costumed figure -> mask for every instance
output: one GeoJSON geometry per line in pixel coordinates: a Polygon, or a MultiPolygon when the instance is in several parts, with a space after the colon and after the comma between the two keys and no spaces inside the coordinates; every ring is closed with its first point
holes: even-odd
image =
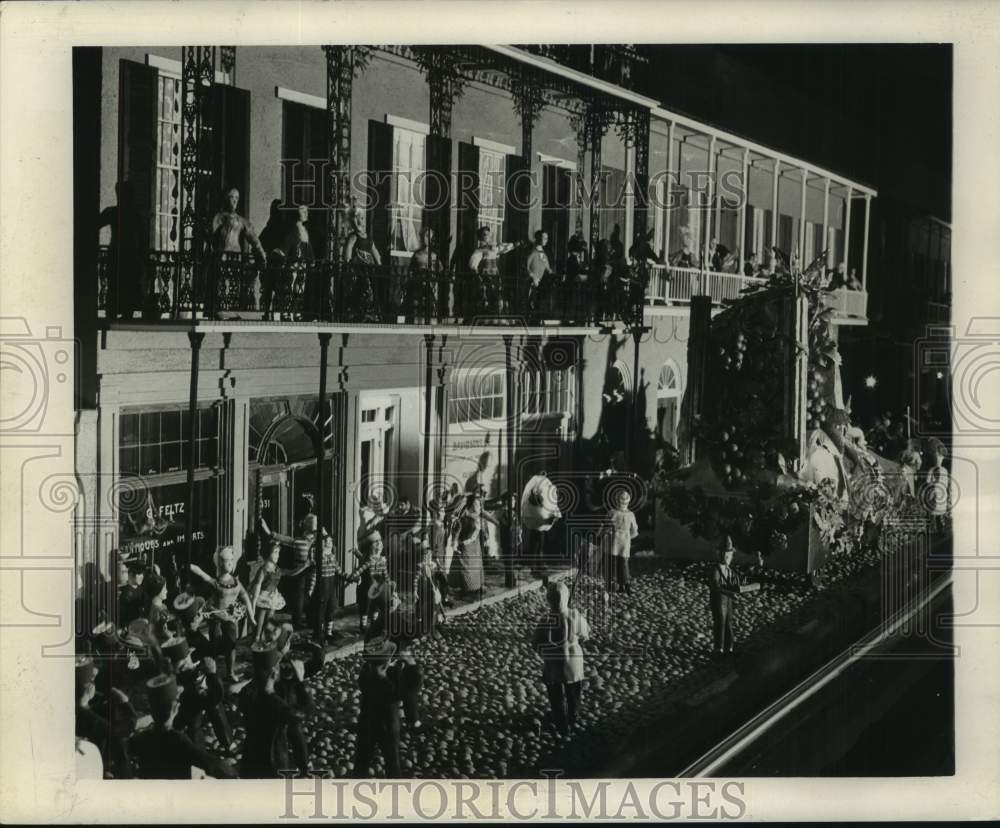
{"type": "Polygon", "coordinates": [[[198,576],[213,588],[212,606],[215,611],[211,628],[213,640],[220,643],[226,659],[228,680],[234,682],[238,680],[235,668],[236,643],[241,636],[240,624],[254,625],[254,607],[247,591],[236,576],[235,571],[239,557],[231,546],[218,547],[213,556],[216,573],[213,577],[194,564],[190,566],[191,573],[198,576]]]}

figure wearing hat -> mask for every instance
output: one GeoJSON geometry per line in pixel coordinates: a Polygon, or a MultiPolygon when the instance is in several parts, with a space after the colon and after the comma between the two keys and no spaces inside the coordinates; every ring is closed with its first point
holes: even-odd
{"type": "Polygon", "coordinates": [[[198,660],[206,656],[224,656],[225,650],[220,641],[212,641],[209,635],[209,618],[210,612],[206,600],[202,597],[183,592],[174,599],[172,607],[178,634],[186,638],[194,659],[198,660]]]}
{"type": "Polygon", "coordinates": [[[359,626],[362,633],[366,632],[369,619],[369,595],[372,585],[372,572],[387,572],[387,562],[384,556],[382,539],[380,533],[376,531],[366,537],[365,541],[361,546],[361,563],[348,578],[347,583],[357,583],[356,599],[359,615],[359,626]]]}
{"type": "Polygon", "coordinates": [[[734,652],[734,641],[732,627],[733,599],[738,593],[741,581],[731,565],[735,550],[731,537],[725,535],[717,550],[718,564],[713,568],[710,578],[710,607],[713,619],[713,629],[714,651],[717,655],[734,652]]]}
{"type": "Polygon", "coordinates": [[[235,667],[235,648],[240,635],[239,626],[242,614],[250,625],[254,624],[254,609],[248,593],[234,573],[239,557],[230,545],[217,549],[213,557],[216,569],[216,576],[212,577],[195,564],[190,565],[190,571],[210,584],[214,589],[213,603],[218,615],[213,619],[211,627],[213,640],[220,643],[226,657],[229,681],[237,681],[235,667]],[[245,615],[237,611],[238,606],[245,610],[245,615]]]}
{"type": "Polygon", "coordinates": [[[311,597],[311,611],[316,642],[321,646],[331,642],[337,637],[334,628],[334,620],[340,589],[340,580],[343,575],[343,570],[337,558],[335,545],[332,537],[324,531],[321,543],[314,543],[312,547],[313,557],[307,592],[311,597]]]}
{"type": "Polygon", "coordinates": [[[389,669],[396,652],[396,646],[385,637],[376,637],[365,644],[364,659],[359,675],[358,681],[361,694],[354,771],[355,778],[364,778],[369,775],[371,762],[376,745],[381,749],[384,760],[387,778],[401,778],[399,752],[400,728],[399,694],[396,678],[389,669]]]}
{"type": "Polygon", "coordinates": [[[436,624],[446,624],[446,616],[443,603],[444,599],[442,587],[447,588],[447,582],[434,555],[434,550],[429,540],[423,539],[420,546],[421,559],[417,567],[414,583],[413,594],[416,604],[419,619],[420,633],[433,638],[437,636],[436,624]]]}
{"type": "Polygon", "coordinates": [[[947,531],[949,519],[949,506],[953,498],[952,486],[947,468],[943,465],[948,453],[943,442],[937,438],[931,438],[927,442],[926,450],[931,464],[922,492],[922,499],[931,516],[933,532],[947,531]]]}
{"type": "Polygon", "coordinates": [[[224,690],[216,669],[215,660],[208,656],[196,660],[186,638],[178,637],[169,640],[162,645],[161,649],[178,684],[184,691],[174,725],[179,730],[184,732],[199,746],[204,746],[203,720],[207,718],[221,747],[228,751],[232,742],[232,732],[223,704],[224,690]]]}
{"type": "Polygon", "coordinates": [[[137,715],[126,694],[118,688],[110,688],[107,708],[99,704],[95,680],[100,670],[89,655],[76,658],[75,668],[76,710],[76,736],[92,742],[99,750],[106,776],[113,778],[131,778],[132,771],[128,748],[128,739],[135,727],[137,715]],[[95,707],[109,712],[106,718],[95,707]]]}
{"type": "Polygon", "coordinates": [[[146,688],[153,724],[150,728],[136,733],[131,740],[130,749],[136,765],[138,778],[147,779],[190,779],[192,767],[199,768],[213,778],[235,778],[237,774],[231,765],[193,742],[186,734],[174,728],[174,721],[180,710],[180,698],[185,691],[179,687],[176,679],[173,675],[160,674],[146,681],[146,688]]]}
{"type": "MultiPolygon", "coordinates": [[[[276,691],[276,683],[279,679],[282,653],[274,643],[269,641],[255,641],[251,647],[253,678],[239,694],[239,709],[246,725],[246,734],[240,766],[240,774],[245,778],[278,778],[294,769],[289,752],[289,726],[298,726],[299,715],[276,691]]],[[[304,775],[308,773],[308,762],[303,766],[300,759],[299,771],[304,775]]]]}
{"type": "Polygon", "coordinates": [[[134,620],[144,615],[147,603],[147,596],[143,588],[143,584],[146,568],[145,563],[134,557],[123,562],[127,572],[127,582],[119,588],[118,601],[118,626],[124,627],[134,620]]]}
{"type": "Polygon", "coordinates": [[[309,754],[307,741],[300,718],[314,711],[313,699],[305,683],[307,679],[320,672],[324,665],[324,652],[321,646],[300,640],[299,644],[312,650],[311,657],[306,661],[292,657],[290,651],[293,633],[293,626],[287,623],[277,624],[272,621],[266,625],[265,640],[274,644],[281,657],[278,676],[274,686],[275,693],[298,715],[286,725],[287,738],[296,766],[301,769],[309,767],[309,754]]]}

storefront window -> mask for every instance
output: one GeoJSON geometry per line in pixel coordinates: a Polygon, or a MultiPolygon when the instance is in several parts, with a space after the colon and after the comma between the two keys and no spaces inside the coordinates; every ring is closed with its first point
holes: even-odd
{"type": "MultiPolygon", "coordinates": [[[[165,474],[186,469],[188,440],[190,428],[190,415],[188,409],[176,408],[122,414],[120,432],[120,469],[123,474],[150,475],[165,474]]],[[[196,468],[208,468],[217,465],[218,424],[216,408],[205,408],[198,411],[195,420],[196,455],[195,462],[196,468]]]]}

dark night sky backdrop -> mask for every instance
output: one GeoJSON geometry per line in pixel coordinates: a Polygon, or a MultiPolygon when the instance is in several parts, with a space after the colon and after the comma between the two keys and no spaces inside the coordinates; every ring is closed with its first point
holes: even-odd
{"type": "Polygon", "coordinates": [[[950,221],[952,89],[952,47],[948,44],[812,44],[808,45],[691,45],[640,47],[649,58],[648,93],[670,108],[876,187],[883,208],[891,201],[950,221]]]}

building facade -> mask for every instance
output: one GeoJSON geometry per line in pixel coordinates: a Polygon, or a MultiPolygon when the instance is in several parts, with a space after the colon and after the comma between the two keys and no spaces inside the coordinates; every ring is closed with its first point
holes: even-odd
{"type": "Polygon", "coordinates": [[[76,466],[89,512],[78,536],[77,561],[111,575],[113,550],[205,563],[222,543],[251,551],[258,521],[293,535],[312,494],[349,570],[361,505],[374,493],[390,504],[406,498],[421,508],[439,490],[483,486],[491,496],[518,490],[539,469],[563,481],[571,512],[575,483],[615,457],[644,476],[652,472],[658,440],[684,449],[681,402],[685,390],[689,301],[708,294],[717,309],[763,281],[774,246],[804,266],[827,251],[827,269],[843,275],[842,286],[829,294],[839,325],[866,323],[868,219],[873,189],[677,114],[638,92],[644,61],[627,46],[79,48],[74,55],[76,331],[81,343],[76,466]],[[493,241],[521,245],[500,257],[494,294],[474,292],[468,261],[483,226],[493,241]],[[531,292],[525,263],[537,230],[545,231],[552,287],[543,307],[531,292]],[[345,255],[367,236],[375,250],[375,265],[345,255]],[[237,249],[218,248],[219,228],[236,227],[237,249]],[[276,262],[271,249],[297,250],[276,262]],[[632,246],[646,234],[651,251],[632,246]],[[422,249],[421,230],[434,231],[422,249]]]}

